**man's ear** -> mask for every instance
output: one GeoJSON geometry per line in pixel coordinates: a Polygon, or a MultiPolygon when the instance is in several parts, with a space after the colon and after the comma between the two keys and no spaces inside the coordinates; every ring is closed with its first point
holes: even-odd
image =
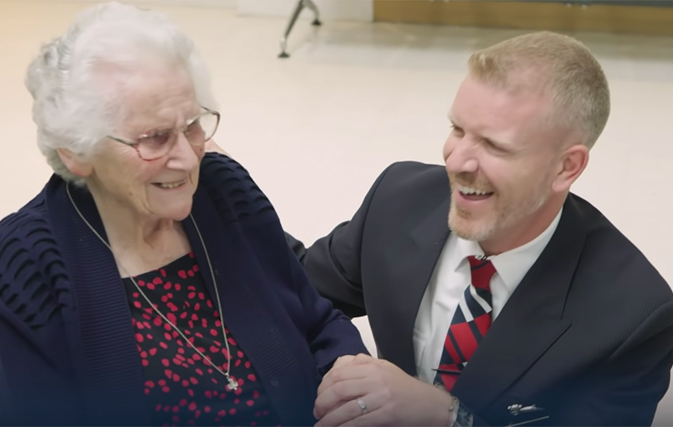
{"type": "Polygon", "coordinates": [[[67,149],[62,148],[58,148],[57,152],[61,160],[71,173],[79,177],[84,178],[88,177],[92,172],[92,166],[82,156],[71,151],[67,149]]]}
{"type": "Polygon", "coordinates": [[[552,185],[552,190],[556,192],[567,192],[575,181],[576,181],[586,168],[589,158],[589,150],[584,144],[575,144],[566,149],[561,158],[561,164],[557,175],[552,185]]]}

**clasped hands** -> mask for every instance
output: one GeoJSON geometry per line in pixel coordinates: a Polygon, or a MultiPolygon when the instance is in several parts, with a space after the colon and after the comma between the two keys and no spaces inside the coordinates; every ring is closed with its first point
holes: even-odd
{"type": "MultiPolygon", "coordinates": [[[[389,362],[361,354],[356,356],[343,356],[336,360],[332,368],[325,376],[319,388],[314,408],[314,416],[318,421],[317,426],[339,426],[343,425],[364,426],[406,426],[410,425],[439,426],[448,426],[452,399],[449,394],[437,388],[417,380],[389,362]]],[[[205,152],[217,152],[230,156],[212,140],[207,142],[205,152]]]]}
{"type": "Polygon", "coordinates": [[[324,377],[318,389],[318,395],[314,408],[314,417],[319,420],[315,426],[391,426],[419,425],[432,426],[447,426],[451,415],[449,410],[452,404],[452,397],[444,391],[418,380],[387,361],[373,358],[367,355],[361,354],[357,356],[341,356],[334,364],[332,368],[324,377]]]}

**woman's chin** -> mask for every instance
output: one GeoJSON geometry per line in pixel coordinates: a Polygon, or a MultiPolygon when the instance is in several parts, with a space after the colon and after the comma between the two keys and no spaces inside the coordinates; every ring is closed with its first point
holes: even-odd
{"type": "Polygon", "coordinates": [[[161,219],[174,221],[179,222],[183,221],[188,217],[191,212],[192,208],[192,204],[190,203],[183,206],[179,206],[171,207],[164,206],[160,209],[154,210],[154,214],[161,219]]]}
{"type": "Polygon", "coordinates": [[[162,194],[158,197],[151,197],[148,201],[154,215],[162,219],[169,219],[175,221],[182,221],[188,217],[191,212],[193,204],[193,193],[187,194],[185,193],[181,194],[179,193],[168,196],[166,194],[162,194]]]}

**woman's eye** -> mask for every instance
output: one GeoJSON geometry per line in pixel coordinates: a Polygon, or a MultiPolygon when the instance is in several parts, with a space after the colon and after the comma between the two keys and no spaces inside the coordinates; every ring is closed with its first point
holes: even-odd
{"type": "Polygon", "coordinates": [[[197,134],[201,132],[202,130],[201,126],[200,119],[196,119],[186,128],[185,133],[187,136],[197,134]]]}
{"type": "Polygon", "coordinates": [[[456,136],[460,136],[464,135],[464,131],[460,128],[454,125],[452,127],[451,125],[452,131],[456,136]]]}
{"type": "Polygon", "coordinates": [[[168,143],[170,139],[171,131],[169,130],[165,130],[163,131],[159,131],[146,136],[140,139],[139,143],[140,143],[156,147],[164,145],[168,143]]]}

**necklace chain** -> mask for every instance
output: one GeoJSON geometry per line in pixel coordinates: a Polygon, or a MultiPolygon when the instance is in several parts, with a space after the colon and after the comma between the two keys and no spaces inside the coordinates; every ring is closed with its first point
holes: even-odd
{"type": "Polygon", "coordinates": [[[232,358],[224,324],[224,320],[220,297],[214,272],[209,255],[200,231],[191,213],[189,215],[190,219],[194,226],[205,254],[214,287],[221,328],[227,353],[227,368],[225,372],[215,364],[194,345],[176,325],[172,322],[162,313],[158,309],[151,301],[129,272],[119,261],[116,257],[110,245],[92,226],[86,219],[75,204],[70,192],[69,184],[66,182],[66,188],[69,199],[79,216],[88,227],[109,250],[130,279],[149,306],[168,324],[176,331],[189,346],[215,369],[226,378],[230,389],[235,391],[238,387],[238,382],[234,379],[230,377],[231,362],[232,358]]]}

